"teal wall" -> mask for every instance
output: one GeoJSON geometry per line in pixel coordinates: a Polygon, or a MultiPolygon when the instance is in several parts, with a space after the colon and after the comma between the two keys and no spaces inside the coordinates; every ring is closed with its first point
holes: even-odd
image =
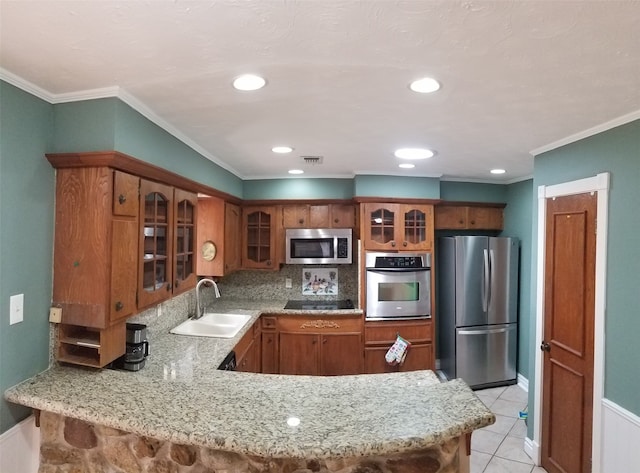
{"type": "Polygon", "coordinates": [[[504,229],[500,236],[518,237],[520,242],[519,289],[518,314],[518,353],[517,372],[529,380],[530,338],[530,321],[534,315],[531,311],[531,298],[530,289],[531,274],[532,214],[533,182],[531,179],[506,186],[505,201],[507,205],[504,212],[504,229]]]}
{"type": "Polygon", "coordinates": [[[432,199],[436,199],[440,198],[440,181],[435,178],[409,177],[399,176],[359,175],[354,177],[354,195],[361,197],[367,196],[374,197],[415,198],[432,199]]]}
{"type": "Polygon", "coordinates": [[[454,201],[477,202],[490,202],[505,203],[507,200],[507,186],[499,184],[468,183],[453,181],[442,181],[440,184],[440,198],[444,200],[454,201]]]}
{"type": "MultiPolygon", "coordinates": [[[[54,171],[43,155],[49,150],[52,140],[53,106],[0,80],[0,392],[47,368],[49,356],[49,334],[48,311],[51,302],[54,201],[54,171]],[[16,294],[24,294],[24,322],[9,326],[9,297],[16,294]]],[[[4,432],[31,412],[25,408],[8,403],[0,399],[0,432],[4,432]]]]}
{"type": "Polygon", "coordinates": [[[54,105],[54,140],[52,148],[53,152],[76,152],[116,150],[165,169],[192,180],[238,197],[242,197],[242,180],[198,153],[117,98],[106,98],[54,105]]]}
{"type": "Polygon", "coordinates": [[[353,179],[324,179],[294,178],[288,179],[248,180],[243,182],[243,198],[247,200],[272,199],[351,199],[354,194],[354,188],[353,179]]]}
{"type": "Polygon", "coordinates": [[[242,197],[242,180],[230,172],[214,163],[156,125],[126,104],[118,100],[116,112],[115,146],[116,150],[143,160],[200,183],[238,197],[242,197]]]}
{"type": "MultiPolygon", "coordinates": [[[[637,209],[640,198],[640,120],[630,123],[537,156],[534,161],[534,189],[541,185],[551,185],[593,176],[599,173],[609,171],[611,175],[608,234],[606,295],[607,305],[605,325],[605,397],[636,415],[640,415],[640,379],[638,375],[640,320],[638,313],[638,286],[640,270],[640,250],[638,244],[640,225],[637,209]]],[[[532,253],[532,263],[537,258],[536,244],[537,204],[535,198],[533,202],[532,253]]],[[[535,294],[536,288],[535,262],[532,265],[531,295],[535,294]]],[[[530,342],[530,354],[535,351],[535,338],[532,334],[530,342]]],[[[530,387],[533,380],[533,356],[530,360],[530,387]]],[[[532,295],[531,313],[535,315],[536,301],[532,295]]],[[[532,317],[530,333],[535,334],[535,321],[532,317]]],[[[534,389],[529,390],[531,412],[534,389]]],[[[531,438],[533,424],[529,422],[529,434],[531,438]]]]}

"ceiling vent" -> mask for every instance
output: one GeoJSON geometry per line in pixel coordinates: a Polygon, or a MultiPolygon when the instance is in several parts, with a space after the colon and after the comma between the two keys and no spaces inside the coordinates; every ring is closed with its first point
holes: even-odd
{"type": "Polygon", "coordinates": [[[305,156],[300,157],[303,163],[306,164],[313,165],[322,164],[323,160],[323,156],[316,156],[309,155],[305,156]]]}

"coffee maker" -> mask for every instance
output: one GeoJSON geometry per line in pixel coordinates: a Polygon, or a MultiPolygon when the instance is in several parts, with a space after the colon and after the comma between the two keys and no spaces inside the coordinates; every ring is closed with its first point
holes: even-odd
{"type": "Polygon", "coordinates": [[[149,354],[149,343],[147,339],[147,326],[143,324],[131,323],[126,323],[126,350],[125,354],[113,362],[113,367],[131,371],[137,371],[143,368],[145,364],[146,358],[149,354]]]}

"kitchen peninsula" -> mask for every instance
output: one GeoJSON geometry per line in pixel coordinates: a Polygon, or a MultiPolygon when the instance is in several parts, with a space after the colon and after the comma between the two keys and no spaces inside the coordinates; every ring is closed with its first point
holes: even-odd
{"type": "Polygon", "coordinates": [[[186,472],[245,471],[410,472],[467,472],[469,467],[468,449],[471,432],[494,422],[494,416],[461,379],[441,384],[431,371],[334,377],[290,376],[219,371],[215,368],[238,340],[267,309],[255,310],[244,304],[249,310],[235,310],[252,315],[252,321],[232,340],[172,335],[164,325],[150,326],[152,353],[143,371],[135,372],[56,366],[6,391],[5,399],[31,407],[40,413],[41,434],[41,469],[55,466],[57,471],[114,471],[139,472],[180,471],[186,472]]]}

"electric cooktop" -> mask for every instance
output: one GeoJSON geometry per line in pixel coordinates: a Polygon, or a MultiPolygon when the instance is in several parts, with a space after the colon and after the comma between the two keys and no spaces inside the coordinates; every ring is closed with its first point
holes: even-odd
{"type": "Polygon", "coordinates": [[[329,310],[333,310],[354,309],[354,305],[351,299],[346,300],[328,301],[296,300],[289,300],[283,309],[300,310],[319,310],[324,311],[329,310]]]}

